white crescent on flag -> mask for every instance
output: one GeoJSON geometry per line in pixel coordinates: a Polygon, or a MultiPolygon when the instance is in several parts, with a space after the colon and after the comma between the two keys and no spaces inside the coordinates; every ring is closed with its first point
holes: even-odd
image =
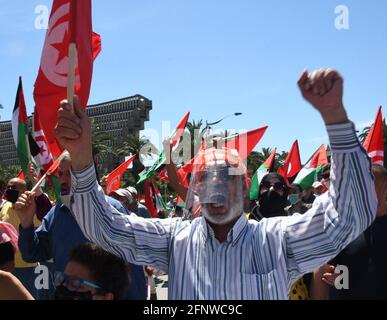
{"type": "MultiPolygon", "coordinates": [[[[45,45],[43,49],[41,63],[41,68],[43,73],[47,78],[51,82],[57,86],[62,87],[67,87],[68,76],[68,66],[69,62],[68,53],[68,48],[63,45],[68,45],[69,33],[70,2],[59,7],[52,15],[49,22],[49,30],[46,35],[45,45]]],[[[79,73],[76,77],[76,84],[80,83],[79,73]]],[[[76,55],[76,67],[78,64],[78,58],[76,55]]]]}

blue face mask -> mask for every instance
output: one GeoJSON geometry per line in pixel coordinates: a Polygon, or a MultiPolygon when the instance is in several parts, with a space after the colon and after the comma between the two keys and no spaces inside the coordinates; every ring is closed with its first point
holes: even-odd
{"type": "Polygon", "coordinates": [[[295,194],[291,194],[290,196],[289,194],[288,201],[289,201],[291,205],[293,205],[297,204],[300,200],[300,199],[299,195],[295,194]]]}

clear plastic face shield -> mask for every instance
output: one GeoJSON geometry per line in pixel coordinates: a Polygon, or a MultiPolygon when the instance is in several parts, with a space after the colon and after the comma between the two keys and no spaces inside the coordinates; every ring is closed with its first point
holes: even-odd
{"type": "Polygon", "coordinates": [[[247,197],[246,174],[246,169],[237,152],[233,150],[225,148],[219,149],[212,148],[202,151],[199,155],[194,165],[194,169],[192,174],[186,202],[186,210],[191,210],[199,205],[201,206],[201,213],[204,218],[211,223],[218,225],[224,225],[231,222],[240,216],[243,212],[245,198],[247,197]]]}

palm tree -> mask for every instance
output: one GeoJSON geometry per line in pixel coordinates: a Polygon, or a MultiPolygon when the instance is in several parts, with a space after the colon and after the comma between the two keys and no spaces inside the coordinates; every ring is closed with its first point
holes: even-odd
{"type": "MultiPolygon", "coordinates": [[[[190,137],[191,151],[190,155],[192,159],[193,158],[199,149],[202,142],[202,138],[203,138],[205,133],[203,130],[203,121],[201,118],[200,120],[196,122],[195,120],[187,122],[186,129],[188,130],[190,137]]],[[[184,138],[188,137],[186,136],[186,134],[184,138]]]]}
{"type": "Polygon", "coordinates": [[[134,184],[138,181],[139,175],[145,168],[143,164],[143,161],[158,155],[158,151],[156,147],[150,142],[150,140],[143,137],[140,138],[135,135],[129,135],[125,139],[122,146],[114,151],[114,154],[118,157],[128,156],[130,154],[136,154],[136,158],[134,159],[133,164],[132,175],[133,181],[129,181],[134,184]]]}

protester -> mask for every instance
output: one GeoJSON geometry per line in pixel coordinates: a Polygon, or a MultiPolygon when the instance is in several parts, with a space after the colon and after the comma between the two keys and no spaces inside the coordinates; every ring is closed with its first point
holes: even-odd
{"type": "Polygon", "coordinates": [[[303,195],[303,202],[306,204],[313,204],[316,197],[315,197],[314,193],[314,189],[311,185],[311,187],[305,189],[303,195]]]}
{"type": "Polygon", "coordinates": [[[269,173],[262,178],[259,188],[259,192],[258,205],[251,212],[249,218],[259,221],[265,218],[278,217],[287,215],[285,208],[287,204],[288,196],[288,189],[285,182],[284,178],[280,175],[276,173],[269,173]]]}
{"type": "Polygon", "coordinates": [[[122,259],[106,251],[94,244],[86,242],[73,248],[69,254],[69,260],[63,273],[57,273],[55,279],[56,290],[55,295],[55,300],[122,300],[126,298],[127,290],[129,286],[128,267],[122,259]]]}
{"type": "Polygon", "coordinates": [[[327,273],[327,277],[338,276],[335,272],[335,266],[345,266],[348,271],[347,283],[348,287],[340,290],[334,286],[334,281],[327,281],[330,285],[329,295],[330,299],[337,300],[387,300],[387,279],[386,275],[387,265],[387,252],[386,248],[387,240],[387,170],[383,167],[379,165],[373,165],[372,170],[375,176],[375,185],[378,201],[377,217],[370,227],[352,242],[336,257],[330,262],[332,266],[332,270],[327,273]]]}
{"type": "Polygon", "coordinates": [[[296,213],[304,214],[305,213],[313,206],[306,204],[303,203],[303,192],[302,187],[298,184],[291,184],[289,188],[289,192],[288,201],[291,205],[285,208],[287,215],[292,215],[296,213]]]}
{"type": "Polygon", "coordinates": [[[329,69],[316,71],[312,74],[304,72],[298,84],[303,95],[320,113],[327,127],[332,153],[331,192],[324,195],[320,206],[314,206],[307,214],[265,219],[259,221],[247,220],[243,212],[244,203],[247,198],[246,169],[235,150],[211,148],[201,152],[196,162],[187,199],[187,205],[192,202],[195,195],[199,197],[202,209],[202,216],[190,222],[179,219],[146,219],[120,214],[110,206],[96,180],[92,153],[90,121],[75,96],[74,105],[75,114],[71,110],[71,106],[63,101],[58,112],[58,123],[55,130],[58,141],[69,151],[72,157],[72,169],[71,210],[87,238],[132,263],[147,264],[169,274],[169,287],[168,294],[170,299],[288,299],[291,284],[302,276],[327,262],[336,255],[370,225],[375,218],[377,201],[369,158],[359,143],[353,123],[349,121],[342,103],[343,80],[337,72],[329,69]]]}
{"type": "Polygon", "coordinates": [[[324,186],[320,181],[317,181],[313,183],[313,187],[314,191],[315,201],[321,196],[325,193],[326,190],[324,186]]]}
{"type": "MultiPolygon", "coordinates": [[[[14,178],[9,180],[5,194],[7,202],[4,204],[2,209],[0,213],[0,221],[6,222],[10,224],[17,230],[18,230],[20,222],[19,218],[14,209],[14,205],[19,195],[26,191],[26,182],[18,178],[14,178]]],[[[13,273],[21,282],[32,295],[36,298],[38,297],[38,293],[36,288],[34,284],[35,276],[34,270],[37,265],[36,263],[27,263],[32,261],[23,260],[21,252],[18,250],[15,256],[15,269],[13,273]]],[[[40,222],[37,218],[36,215],[32,215],[30,220],[34,221],[36,226],[40,226],[40,222]]]]}
{"type": "MultiPolygon", "coordinates": [[[[68,261],[68,255],[72,248],[87,241],[69,209],[70,200],[69,196],[71,185],[70,169],[71,165],[71,159],[69,154],[65,153],[62,157],[58,170],[58,179],[60,187],[62,203],[59,203],[51,209],[49,213],[43,218],[42,224],[36,231],[32,218],[35,214],[36,210],[35,194],[28,192],[21,195],[16,204],[16,212],[20,219],[19,238],[19,247],[25,260],[29,262],[45,262],[53,258],[54,268],[53,272],[63,272],[68,261]]],[[[133,280],[128,294],[128,299],[145,299],[146,296],[145,279],[142,268],[131,264],[130,268],[131,276],[133,280]]],[[[121,204],[117,201],[109,197],[105,197],[111,205],[114,200],[114,207],[121,212],[125,212],[121,204]]]]}
{"type": "Polygon", "coordinates": [[[145,218],[151,218],[151,216],[148,210],[145,206],[138,202],[137,197],[138,197],[137,192],[137,190],[133,187],[129,187],[125,189],[120,189],[112,192],[110,195],[113,198],[119,201],[123,205],[125,209],[128,214],[134,213],[138,216],[145,218]]]}

